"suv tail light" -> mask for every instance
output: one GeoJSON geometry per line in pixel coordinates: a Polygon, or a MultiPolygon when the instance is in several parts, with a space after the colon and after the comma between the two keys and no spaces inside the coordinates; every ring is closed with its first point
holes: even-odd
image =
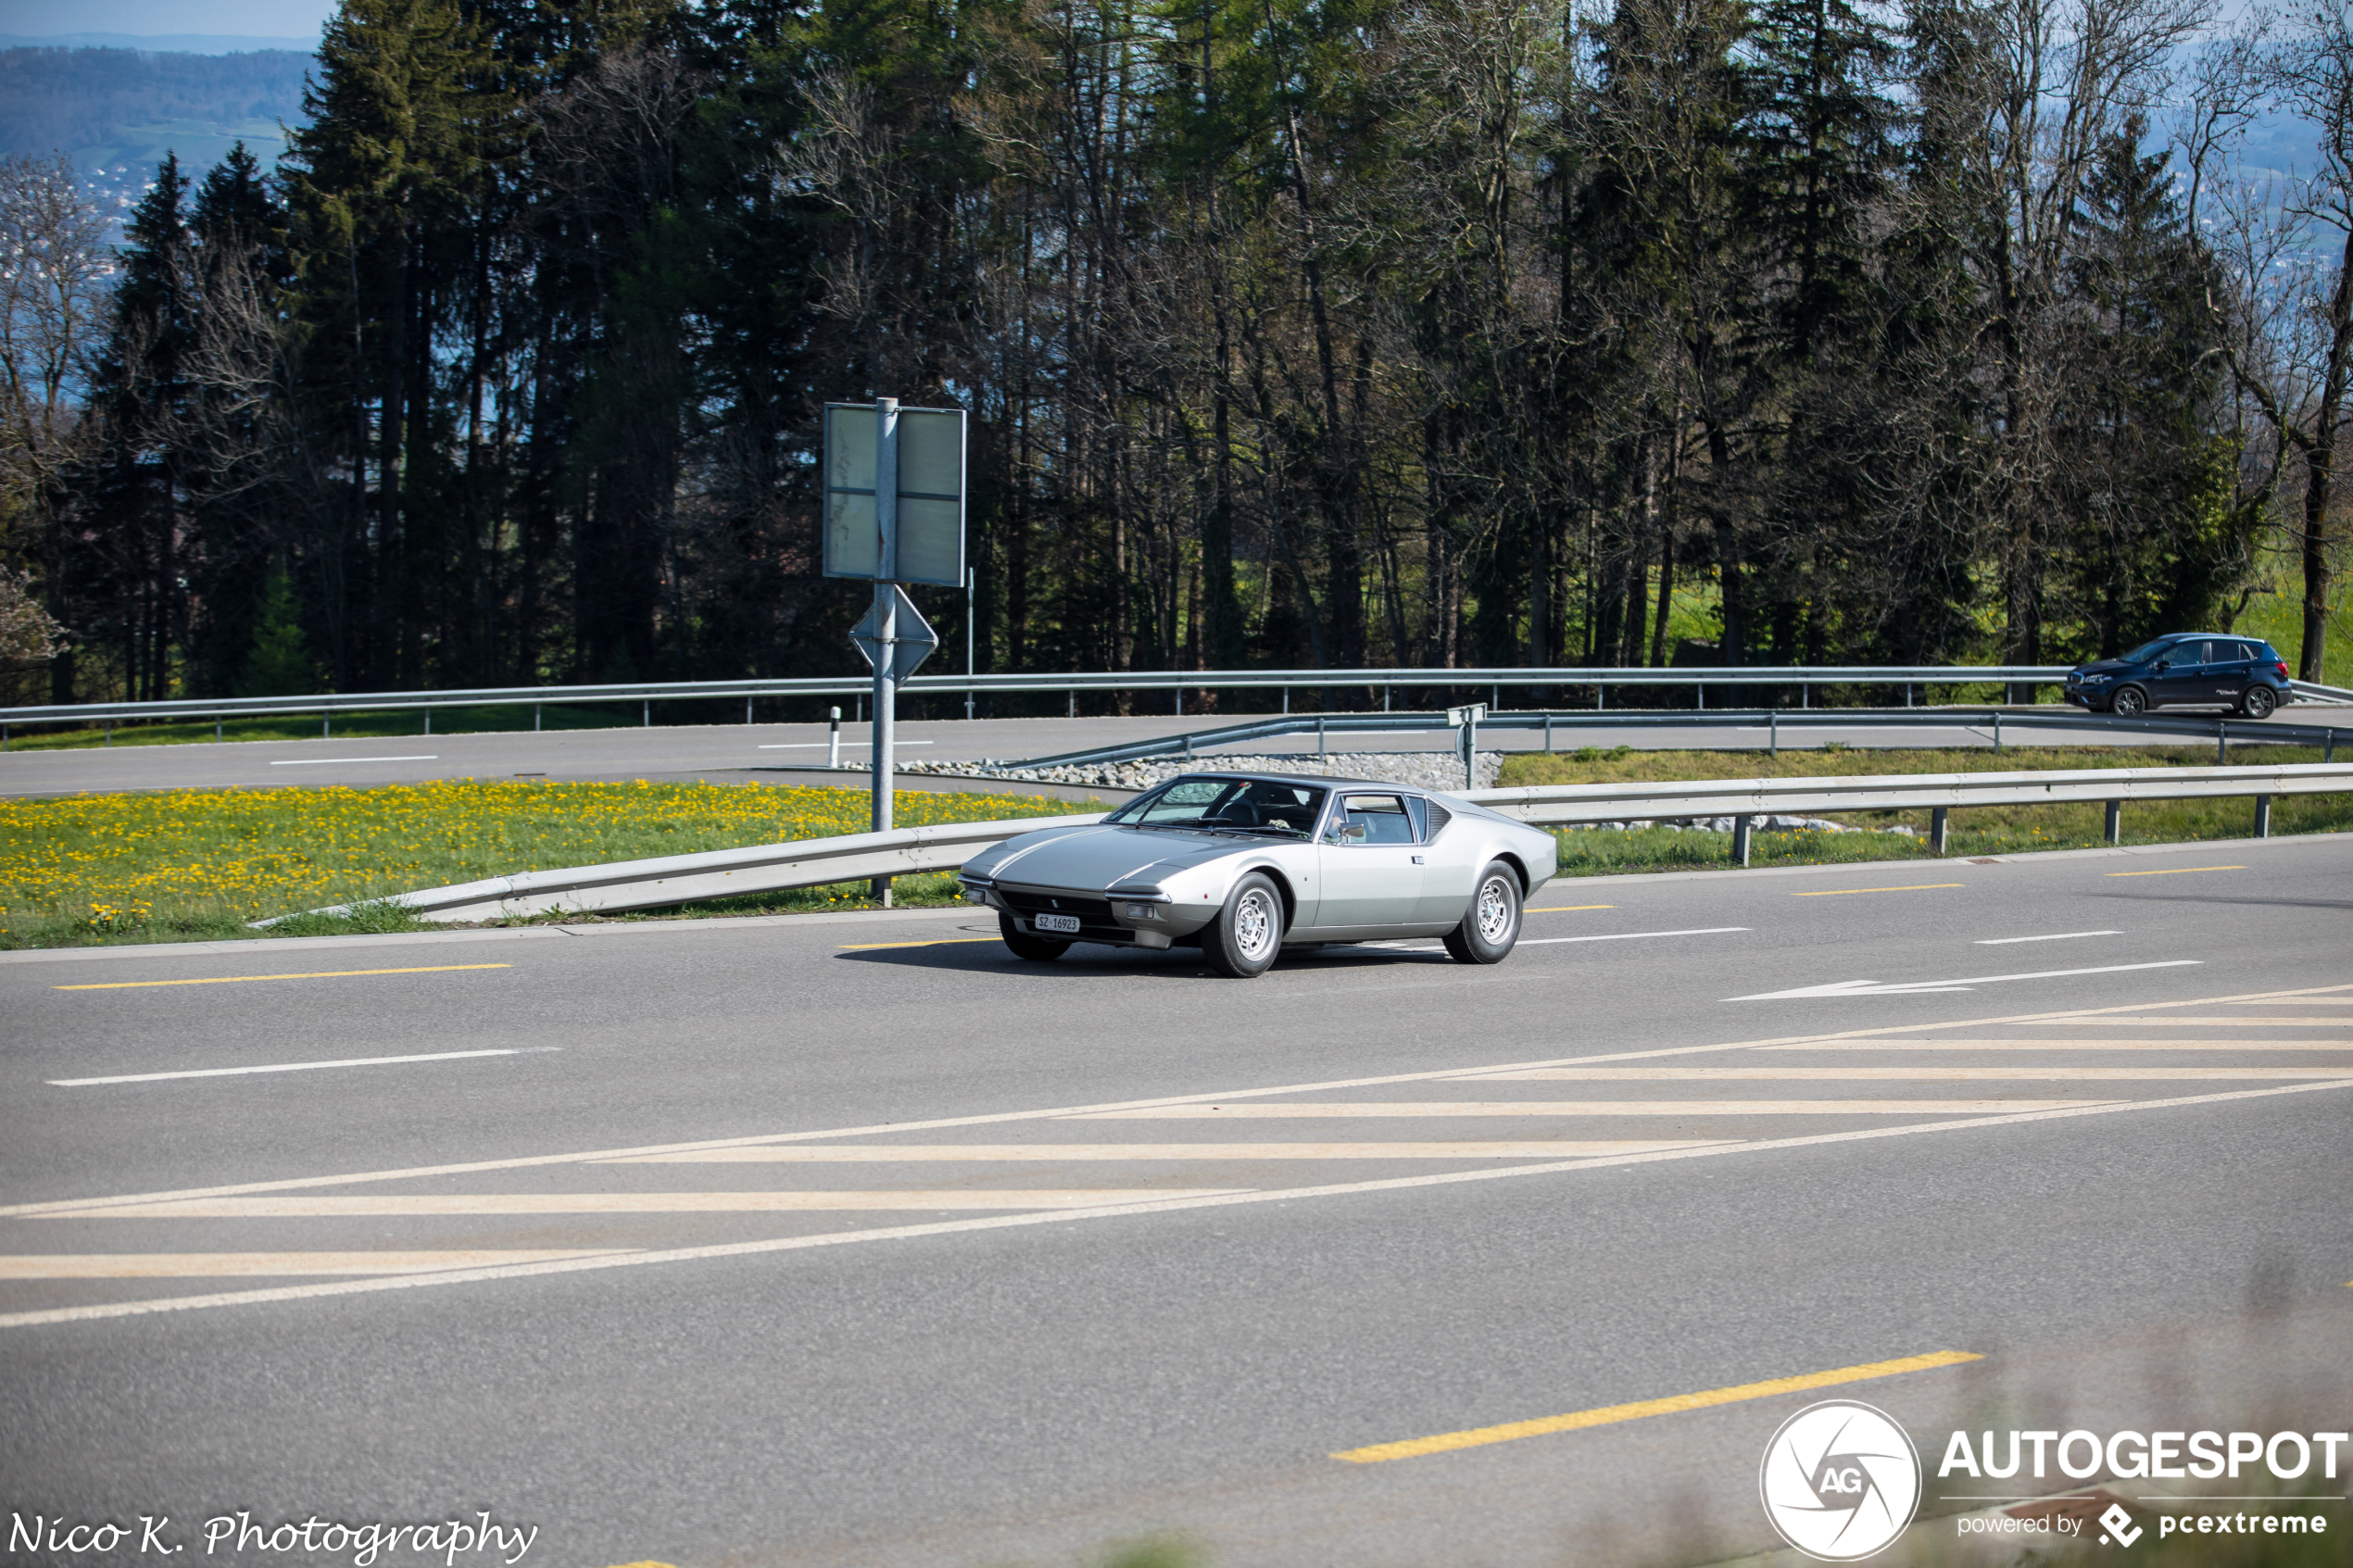
{"type": "Polygon", "coordinates": [[[2275,667],[2283,679],[2287,679],[2289,674],[2288,669],[2284,660],[2275,661],[2275,667]]]}

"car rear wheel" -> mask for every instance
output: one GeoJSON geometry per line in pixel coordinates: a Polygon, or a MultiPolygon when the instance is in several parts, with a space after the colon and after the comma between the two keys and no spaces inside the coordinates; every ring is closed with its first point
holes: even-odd
{"type": "Polygon", "coordinates": [[[2250,684],[2243,696],[2239,711],[2247,718],[2259,720],[2267,719],[2275,711],[2277,705],[2276,694],[2268,686],[2259,684],[2250,684]]]}
{"type": "Polygon", "coordinates": [[[1067,951],[1071,943],[1043,937],[1021,931],[1012,915],[1000,911],[1000,934],[1006,946],[1017,958],[1030,961],[1049,961],[1059,959],[1067,951]]]}
{"type": "Polygon", "coordinates": [[[1222,909],[1202,935],[1202,952],[1212,971],[1229,978],[1254,978],[1272,965],[1280,949],[1285,922],[1282,900],[1272,881],[1263,873],[1252,872],[1239,881],[1222,909]]]}
{"type": "Polygon", "coordinates": [[[2133,717],[2144,714],[2148,708],[2145,693],[2140,687],[2129,685],[2118,690],[2111,698],[2110,711],[2120,716],[2133,717]]]}
{"type": "Polygon", "coordinates": [[[1501,961],[1515,947],[1521,925],[1521,890],[1516,873],[1501,861],[1491,862],[1480,873],[1471,903],[1462,922],[1441,939],[1448,953],[1460,963],[1492,964],[1501,961]]]}

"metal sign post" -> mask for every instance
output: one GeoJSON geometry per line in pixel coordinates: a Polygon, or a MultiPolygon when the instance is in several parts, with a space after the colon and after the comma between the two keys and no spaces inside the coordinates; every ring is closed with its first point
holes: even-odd
{"type": "Polygon", "coordinates": [[[1476,771],[1476,737],[1478,722],[1489,712],[1486,705],[1474,705],[1446,709],[1447,723],[1458,731],[1458,746],[1465,770],[1465,789],[1477,788],[1476,771]]]}
{"type": "MultiPolygon", "coordinates": [[[[937,644],[937,638],[897,584],[907,583],[964,587],[965,413],[961,409],[902,409],[895,398],[878,398],[873,405],[828,404],[825,408],[824,470],[826,494],[824,574],[873,581],[873,607],[852,636],[874,665],[872,829],[880,833],[892,827],[896,687],[937,644]]],[[[875,896],[889,904],[889,879],[876,878],[875,896]]]]}

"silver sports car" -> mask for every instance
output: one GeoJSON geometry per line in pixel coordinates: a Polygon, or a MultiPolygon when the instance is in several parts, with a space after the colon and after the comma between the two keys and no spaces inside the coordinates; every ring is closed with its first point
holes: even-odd
{"type": "Polygon", "coordinates": [[[1388,784],[1259,773],[1200,772],[1182,774],[1123,806],[1101,822],[1030,831],[974,857],[959,872],[968,898],[996,908],[1004,942],[1020,959],[1051,961],[1077,941],[1164,949],[1197,944],[1214,971],[1232,977],[1252,977],[1269,968],[1281,949],[1398,937],[1441,936],[1449,954],[1466,964],[1500,962],[1517,941],[1524,896],[1556,872],[1556,843],[1549,834],[1453,797],[1388,784]]]}

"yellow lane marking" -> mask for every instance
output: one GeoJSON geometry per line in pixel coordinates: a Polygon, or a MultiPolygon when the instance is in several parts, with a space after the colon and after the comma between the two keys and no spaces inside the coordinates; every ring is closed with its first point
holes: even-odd
{"type": "Polygon", "coordinates": [[[2101,1026],[2207,1027],[2215,1026],[2236,1028],[2263,1026],[2342,1027],[2351,1021],[2342,1017],[2245,1016],[2172,1016],[2160,1018],[2122,1016],[2050,1021],[2070,1026],[2095,1025],[2101,1026]]]}
{"type": "Polygon", "coordinates": [[[2055,1051],[2076,1052],[2125,1051],[2299,1051],[2337,1052],[2353,1051],[2353,1042],[2295,1042],[2266,1040],[2163,1040],[2130,1041],[2064,1039],[2013,1039],[2006,1040],[1883,1041],[1845,1041],[1761,1047],[1759,1050],[1776,1052],[1919,1051],[2055,1051]]]}
{"type": "MultiPolygon", "coordinates": [[[[0,1205],[0,1218],[86,1210],[107,1204],[304,1189],[565,1165],[638,1155],[697,1149],[817,1142],[858,1136],[904,1135],[926,1131],[1065,1119],[1086,1112],[1139,1109],[1159,1105],[1214,1103],[1294,1093],[1326,1092],[1448,1081],[1496,1071],[1667,1058],[1960,1030],[2070,1022],[2087,1017],[2161,1009],[2288,1002],[2313,1004],[2353,991],[2353,982],[2334,985],[2194,998],[2176,1003],[2141,1001],[2111,1008],[2052,1010],[1836,1031],[1495,1064],[1482,1068],[1447,1068],[1320,1082],[1253,1086],[1129,1101],[988,1112],[923,1120],[514,1157],[413,1167],[383,1168],[165,1191],[0,1205]]],[[[2308,1085],[2199,1097],[2197,1102],[2305,1092],[2308,1085]]],[[[1885,1135],[1877,1131],[1867,1134],[1828,1134],[1829,1138],[1885,1135]]],[[[1673,1153],[1630,1159],[1686,1158],[1673,1153]]],[[[2130,1110],[2133,1101],[2114,1106],[2130,1110]]]]}
{"type": "Polygon", "coordinates": [[[1949,883],[1930,884],[1913,884],[1881,887],[1820,890],[1793,893],[1794,897],[1823,897],[1901,891],[1928,890],[1964,887],[1966,884],[1949,883]]]}
{"type": "Polygon", "coordinates": [[[115,1253],[0,1256],[0,1280],[220,1277],[285,1277],[321,1275],[386,1276],[608,1256],[635,1249],[610,1248],[517,1250],[467,1249],[423,1251],[115,1253]]]}
{"type": "Polygon", "coordinates": [[[990,936],[880,943],[847,944],[839,945],[840,950],[868,950],[888,948],[916,947],[939,945],[952,945],[1000,941],[1001,936],[990,936]]]}
{"type": "Polygon", "coordinates": [[[375,975],[510,969],[511,963],[483,963],[477,964],[414,967],[333,972],[255,975],[141,982],[121,982],[57,985],[52,988],[72,991],[123,988],[137,988],[315,979],[375,975]]]}
{"type": "Polygon", "coordinates": [[[2127,877],[2169,874],[2187,874],[2192,872],[2231,871],[2247,869],[2243,864],[2188,868],[2171,868],[2157,870],[2109,872],[2105,874],[2113,877],[2127,877]]]}
{"type": "Polygon", "coordinates": [[[599,1163],[657,1164],[891,1162],[900,1161],[1054,1161],[1365,1160],[1383,1159],[1428,1160],[1585,1158],[1696,1147],[1722,1140],[1536,1141],[1091,1144],[792,1146],[724,1148],[627,1157],[599,1163]]]}
{"type": "Polygon", "coordinates": [[[1331,1458],[1356,1463],[1381,1462],[1713,1407],[1964,1363],[1983,1359],[1974,1352],[1944,1351],[1651,1400],[1605,1407],[1546,1418],[1518,1422],[1361,1448],[1334,1453],[1331,1458]]]}
{"type": "Polygon", "coordinates": [[[1557,1117],[1914,1114],[2008,1114],[2103,1104],[2104,1100],[1986,1099],[1903,1099],[1752,1100],[1707,1099],[1666,1101],[1625,1100],[1581,1101],[1247,1103],[1226,1105],[1181,1104],[1151,1109],[1078,1113],[1064,1120],[1306,1119],[1384,1117],[1557,1117]]]}
{"type": "Polygon", "coordinates": [[[2353,1067],[2323,1068],[2189,1066],[2129,1067],[2008,1064],[1996,1066],[1805,1067],[1552,1069],[1489,1075],[1478,1081],[1604,1081],[1686,1082],[1796,1081],[1949,1082],[2019,1080],[2055,1081],[2116,1081],[2144,1079],[2313,1079],[2347,1077],[2353,1067]]]}
{"type": "Polygon", "coordinates": [[[384,1195],[211,1198],[94,1208],[46,1217],[198,1218],[379,1217],[640,1213],[717,1213],[919,1210],[1050,1210],[1088,1208],[1139,1201],[1209,1198],[1242,1189],[1114,1189],[590,1193],[384,1195]]]}
{"type": "Polygon", "coordinates": [[[1523,912],[1528,913],[1553,912],[1569,912],[1614,909],[1618,907],[1613,904],[1592,904],[1593,905],[1527,908],[1523,912]]]}

